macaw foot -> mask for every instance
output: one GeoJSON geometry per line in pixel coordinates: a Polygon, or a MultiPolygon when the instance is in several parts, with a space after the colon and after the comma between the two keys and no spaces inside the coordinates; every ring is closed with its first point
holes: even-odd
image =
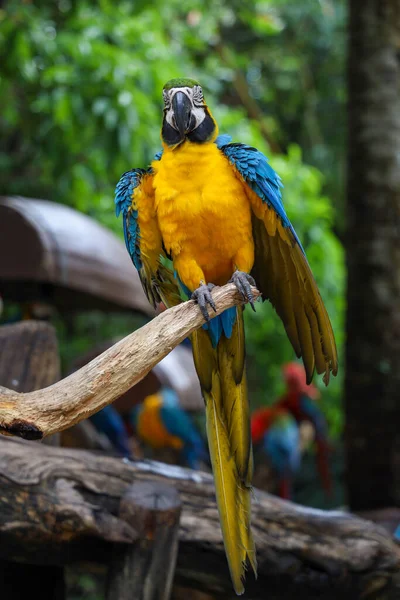
{"type": "Polygon", "coordinates": [[[192,294],[191,299],[195,300],[198,304],[205,320],[208,322],[210,318],[208,313],[207,304],[216,312],[216,307],[213,299],[211,294],[211,290],[216,286],[210,283],[206,285],[204,284],[199,286],[192,294]]]}
{"type": "Polygon", "coordinates": [[[233,274],[229,282],[234,283],[236,287],[244,299],[248,301],[252,308],[255,312],[254,301],[254,297],[251,290],[251,285],[256,286],[255,282],[252,276],[244,272],[237,270],[233,274]]]}

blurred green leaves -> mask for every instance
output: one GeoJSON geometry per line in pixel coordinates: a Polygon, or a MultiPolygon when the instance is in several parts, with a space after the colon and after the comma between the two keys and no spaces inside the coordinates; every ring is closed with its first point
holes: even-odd
{"type": "MultiPolygon", "coordinates": [[[[284,202],[305,249],[333,323],[343,364],[344,265],[342,247],[332,232],[335,224],[341,224],[344,150],[344,84],[343,80],[345,0],[257,0],[249,4],[238,0],[170,0],[138,1],[44,0],[38,3],[9,0],[0,12],[0,99],[0,193],[41,197],[68,204],[94,217],[121,235],[121,223],[114,217],[113,191],[121,173],[134,166],[145,166],[160,147],[161,88],[169,78],[185,75],[201,80],[207,99],[223,133],[230,133],[236,141],[249,143],[264,151],[284,181],[284,202]],[[335,212],[326,192],[340,209],[335,212]]],[[[273,400],[280,388],[280,364],[294,357],[284,331],[270,305],[258,305],[257,316],[247,310],[249,373],[253,404],[273,400]]],[[[332,382],[324,396],[330,419],[336,431],[340,426],[340,379],[332,382]]]]}

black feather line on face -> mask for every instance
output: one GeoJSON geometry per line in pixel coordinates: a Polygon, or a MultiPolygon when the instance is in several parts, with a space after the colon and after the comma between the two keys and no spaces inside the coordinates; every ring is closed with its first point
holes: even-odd
{"type": "Polygon", "coordinates": [[[170,146],[174,146],[178,144],[183,141],[184,137],[166,121],[165,116],[163,120],[162,131],[162,138],[165,143],[170,146]]]}
{"type": "Polygon", "coordinates": [[[205,110],[206,114],[205,118],[199,126],[188,134],[187,137],[191,142],[200,143],[208,141],[212,136],[215,130],[216,125],[206,108],[205,110]]]}

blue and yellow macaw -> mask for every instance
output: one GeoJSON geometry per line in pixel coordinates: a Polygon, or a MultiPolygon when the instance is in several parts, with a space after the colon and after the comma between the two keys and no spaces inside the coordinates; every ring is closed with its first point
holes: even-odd
{"type": "Polygon", "coordinates": [[[134,407],[130,414],[130,420],[136,434],[141,440],[152,448],[170,448],[180,452],[186,465],[193,469],[199,469],[202,463],[208,463],[208,457],[205,445],[201,436],[188,414],[181,408],[177,394],[172,389],[163,388],[157,393],[146,397],[142,403],[134,407]]]}
{"type": "Polygon", "coordinates": [[[253,306],[251,286],[255,281],[265,299],[269,299],[282,320],[298,358],[302,356],[309,381],[315,371],[323,373],[326,385],[331,372],[337,374],[337,353],[331,325],[301,244],[286,214],[281,197],[281,181],[261,152],[245,144],[230,143],[230,136],[218,136],[218,127],[204,99],[202,87],[193,79],[173,79],[163,89],[164,113],[161,132],[162,150],[147,169],[133,169],[123,174],[116,188],[116,213],[122,213],[126,245],[149,299],[154,305],[162,300],[168,308],[186,297],[196,299],[206,321],[203,327],[191,335],[194,359],[205,402],[207,431],[221,525],[228,562],[236,594],[243,594],[245,568],[248,561],[256,574],[256,553],[250,525],[251,491],[253,464],[246,382],[243,309],[234,307],[210,320],[208,306],[215,310],[211,291],[214,286],[233,282],[247,301],[253,306]]]}

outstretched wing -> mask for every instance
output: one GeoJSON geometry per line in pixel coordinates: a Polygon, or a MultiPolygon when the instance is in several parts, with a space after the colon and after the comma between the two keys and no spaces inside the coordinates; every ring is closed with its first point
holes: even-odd
{"type": "Polygon", "coordinates": [[[162,260],[165,255],[162,245],[162,240],[156,218],[154,203],[153,174],[151,169],[132,169],[122,175],[116,187],[115,196],[116,214],[117,218],[122,212],[125,243],[134,265],[138,271],[144,290],[150,302],[154,307],[161,301],[168,306],[179,303],[180,299],[176,282],[171,271],[166,267],[162,260]]]}
{"type": "Polygon", "coordinates": [[[221,147],[222,151],[233,166],[243,183],[253,211],[252,223],[255,246],[255,260],[252,273],[264,297],[270,300],[284,324],[287,334],[298,357],[302,357],[307,375],[307,384],[311,381],[315,368],[318,373],[325,373],[323,382],[328,383],[330,374],[336,375],[338,367],[337,352],[334,336],[329,318],[299,239],[287,216],[282,202],[280,189],[282,185],[280,178],[268,163],[267,158],[255,148],[242,144],[229,144],[221,147]]]}

